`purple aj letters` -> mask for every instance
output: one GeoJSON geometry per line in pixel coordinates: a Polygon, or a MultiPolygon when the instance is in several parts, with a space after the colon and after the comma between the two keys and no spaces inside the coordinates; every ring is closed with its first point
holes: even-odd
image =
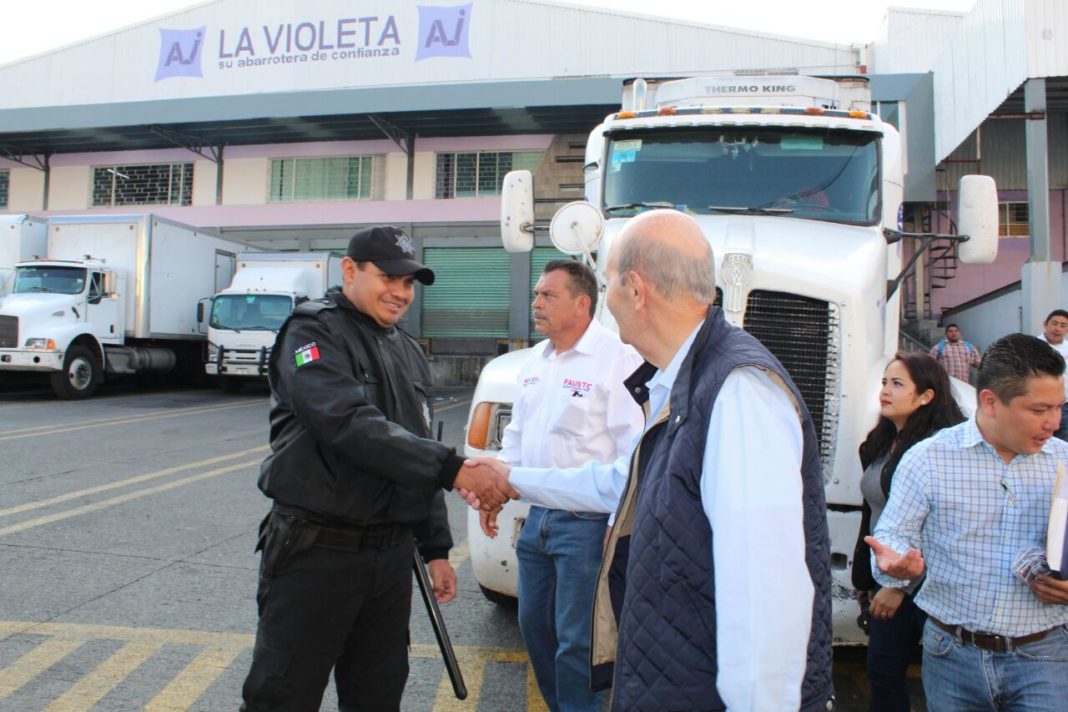
{"type": "Polygon", "coordinates": [[[472,3],[466,5],[446,7],[438,6],[418,6],[419,16],[419,43],[417,48],[416,61],[432,57],[471,57],[469,46],[469,33],[472,3]]]}
{"type": "Polygon", "coordinates": [[[201,64],[206,26],[187,30],[178,30],[160,29],[161,38],[160,55],[155,81],[173,77],[203,77],[201,64]]]}

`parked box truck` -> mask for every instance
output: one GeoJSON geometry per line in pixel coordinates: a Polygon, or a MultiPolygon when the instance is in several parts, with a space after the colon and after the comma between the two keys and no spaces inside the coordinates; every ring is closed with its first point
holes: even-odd
{"type": "MultiPolygon", "coordinates": [[[[903,265],[902,240],[915,239],[925,246],[933,237],[902,234],[903,148],[897,130],[870,112],[870,92],[865,78],[825,79],[789,75],[785,77],[704,77],[650,84],[638,80],[624,92],[628,109],[611,115],[589,135],[585,158],[586,201],[565,206],[551,220],[551,241],[562,251],[584,256],[603,281],[603,259],[626,219],[650,208],[674,208],[695,217],[715,252],[717,301],[728,321],[752,333],[779,358],[795,381],[814,419],[824,477],[832,551],[835,640],[863,643],[849,571],[861,515],[859,444],[878,419],[880,374],[899,346],[900,278],[909,265],[903,265]]],[[[465,450],[470,455],[496,454],[516,390],[516,374],[526,354],[512,351],[486,365],[472,399],[465,450]]],[[[470,552],[476,577],[490,599],[516,595],[514,545],[526,514],[525,506],[512,502],[499,517],[500,537],[490,540],[480,532],[477,513],[469,512],[470,552]]],[[[959,206],[960,255],[963,262],[988,263],[997,255],[996,191],[991,178],[970,175],[961,182],[959,206]]],[[[529,171],[508,174],[502,193],[502,240],[510,251],[529,251],[533,244],[533,190],[529,171]]],[[[961,404],[974,409],[974,391],[957,382],[961,404]]],[[[601,302],[598,318],[615,325],[601,302]]]]}
{"type": "Polygon", "coordinates": [[[0,298],[11,292],[15,265],[22,261],[45,256],[46,247],[46,220],[25,215],[2,215],[0,219],[0,298]]]}
{"type": "Polygon", "coordinates": [[[328,252],[303,253],[295,252],[240,254],[232,283],[211,300],[210,317],[208,321],[208,347],[205,367],[207,374],[220,377],[223,389],[235,390],[248,379],[266,377],[269,353],[279,329],[296,305],[305,300],[322,298],[329,287],[341,284],[341,256],[328,252]]]}
{"type": "Polygon", "coordinates": [[[52,217],[48,220],[46,257],[17,263],[11,292],[0,305],[0,371],[49,373],[53,390],[62,398],[85,398],[91,396],[105,375],[169,371],[177,366],[191,374],[200,373],[205,334],[200,331],[196,317],[198,300],[212,295],[231,280],[237,255],[248,248],[201,230],[149,214],[52,217]]]}

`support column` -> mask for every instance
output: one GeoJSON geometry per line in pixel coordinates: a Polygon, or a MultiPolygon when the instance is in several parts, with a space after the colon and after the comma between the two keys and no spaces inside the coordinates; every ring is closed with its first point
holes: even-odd
{"type": "Polygon", "coordinates": [[[509,338],[514,341],[531,339],[530,326],[531,315],[530,290],[531,252],[513,253],[510,257],[510,285],[509,338]]]}
{"type": "Polygon", "coordinates": [[[216,205],[222,205],[223,193],[223,184],[224,178],[223,173],[224,169],[223,156],[224,145],[219,145],[216,150],[216,175],[215,198],[216,205]]]}
{"type": "Polygon", "coordinates": [[[1061,307],[1061,264],[1051,260],[1049,217],[1048,141],[1046,111],[1046,81],[1040,78],[1027,80],[1025,87],[1025,111],[1029,116],[1025,126],[1030,245],[1031,249],[1029,260],[1021,268],[1022,329],[1027,335],[1041,332],[1043,320],[1050,311],[1061,307]]]}

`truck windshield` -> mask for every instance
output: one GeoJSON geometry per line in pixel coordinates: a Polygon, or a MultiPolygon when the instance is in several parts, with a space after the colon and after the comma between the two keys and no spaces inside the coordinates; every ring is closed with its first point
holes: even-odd
{"type": "Polygon", "coordinates": [[[672,206],[699,214],[723,214],[734,213],[782,216],[857,224],[875,224],[879,219],[880,188],[878,134],[852,131],[802,128],[720,127],[710,128],[628,131],[610,134],[604,178],[604,209],[609,216],[629,216],[653,207],[672,206]]]}
{"type": "Polygon", "coordinates": [[[84,290],[86,282],[86,269],[74,267],[40,266],[20,267],[16,269],[13,293],[22,293],[45,292],[67,294],[79,294],[84,290]]]}
{"type": "Polygon", "coordinates": [[[216,297],[213,304],[209,324],[212,328],[240,330],[266,330],[277,331],[291,312],[293,305],[291,297],[280,295],[245,294],[243,295],[225,294],[216,297]]]}

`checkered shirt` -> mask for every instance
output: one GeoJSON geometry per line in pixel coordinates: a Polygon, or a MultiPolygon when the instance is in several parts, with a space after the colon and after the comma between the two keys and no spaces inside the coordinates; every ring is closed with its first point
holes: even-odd
{"type": "Polygon", "coordinates": [[[967,344],[963,341],[954,342],[945,341],[941,356],[937,355],[941,341],[930,350],[930,354],[935,357],[949,375],[965,382],[969,381],[970,370],[972,366],[978,367],[980,363],[980,356],[976,348],[967,344]]]}
{"type": "MultiPolygon", "coordinates": [[[[1017,455],[1007,465],[990,444],[984,441],[974,419],[946,429],[909,449],[896,468],[890,499],[873,533],[877,540],[899,552],[918,547],[924,554],[928,577],[914,600],[921,609],[944,622],[975,631],[1015,637],[1030,634],[1068,623],[1068,605],[1044,604],[1012,573],[1012,565],[1019,552],[1032,547],[1044,548],[1052,490],[1059,462],[1068,467],[1068,443],[1052,438],[1035,455],[1017,455]]],[[[907,582],[889,577],[875,566],[873,555],[872,570],[881,585],[900,587],[907,582]]]]}

